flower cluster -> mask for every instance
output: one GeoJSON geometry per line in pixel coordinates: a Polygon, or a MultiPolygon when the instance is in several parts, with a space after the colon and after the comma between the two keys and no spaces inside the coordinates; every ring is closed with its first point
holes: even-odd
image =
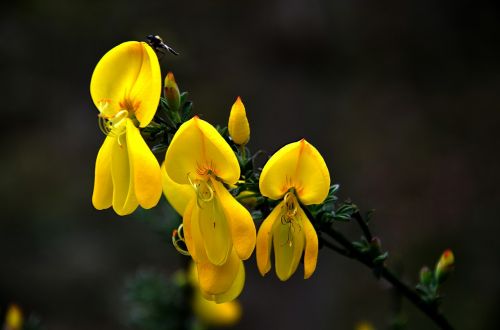
{"type": "Polygon", "coordinates": [[[304,261],[304,278],[309,278],[315,271],[318,251],[318,239],[316,231],[305,211],[308,205],[324,203],[330,189],[330,175],[324,160],[316,148],[304,139],[284,146],[269,159],[256,179],[259,183],[254,196],[268,200],[272,209],[260,226],[258,234],[251,214],[234,196],[234,190],[248,179],[242,172],[241,164],[248,161],[245,156],[250,135],[250,128],[242,100],[238,97],[231,110],[228,123],[229,141],[214,126],[197,116],[186,118],[178,112],[183,101],[172,73],[166,76],[163,88],[165,98],[161,100],[162,82],[159,62],[154,50],[144,42],[125,42],[107,52],[95,67],[90,86],[92,99],[99,112],[99,124],[106,137],[96,159],[94,188],[92,200],[95,209],[112,208],[119,215],[131,214],[139,205],[147,210],[155,206],[163,193],[171,205],[182,217],[182,224],[175,234],[174,242],[183,241],[185,249],[175,244],[183,254],[190,255],[195,263],[200,292],[206,299],[220,303],[234,300],[244,287],[245,271],[243,260],[249,259],[255,248],[258,268],[263,276],[271,269],[270,253],[273,245],[276,275],[284,282],[294,274],[302,257],[304,261]],[[171,111],[170,121],[176,123],[161,166],[143,137],[145,130],[155,125],[154,119],[160,104],[164,100],[171,111]]]}

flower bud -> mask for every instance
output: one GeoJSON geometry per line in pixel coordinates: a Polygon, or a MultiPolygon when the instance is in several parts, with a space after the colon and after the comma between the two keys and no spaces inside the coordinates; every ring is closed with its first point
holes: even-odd
{"type": "Polygon", "coordinates": [[[431,283],[433,274],[431,270],[426,266],[425,266],[421,268],[419,275],[419,279],[421,284],[427,285],[431,283]]]}
{"type": "Polygon", "coordinates": [[[450,274],[454,267],[454,257],[453,252],[449,249],[448,249],[443,252],[436,266],[435,274],[436,278],[439,283],[443,282],[449,274],[450,274]]]}
{"type": "Polygon", "coordinates": [[[375,251],[380,252],[382,247],[382,245],[381,241],[379,237],[373,237],[370,243],[371,246],[375,251]]]}
{"type": "Polygon", "coordinates": [[[19,306],[15,304],[10,304],[7,311],[5,321],[5,329],[8,330],[21,330],[23,326],[23,317],[22,312],[19,306]]]}
{"type": "Polygon", "coordinates": [[[243,191],[242,191],[238,194],[237,199],[245,206],[252,208],[256,206],[257,204],[257,199],[254,192],[246,190],[245,190],[243,191]]]}
{"type": "Polygon", "coordinates": [[[180,94],[179,89],[172,72],[169,72],[166,77],[165,79],[164,86],[164,95],[167,101],[169,107],[172,111],[176,111],[179,109],[180,105],[180,94]]]}
{"type": "Polygon", "coordinates": [[[240,97],[238,97],[232,107],[229,118],[228,126],[229,134],[232,139],[236,144],[241,145],[245,145],[248,143],[250,136],[250,129],[248,120],[246,116],[246,113],[244,105],[240,97]]]}

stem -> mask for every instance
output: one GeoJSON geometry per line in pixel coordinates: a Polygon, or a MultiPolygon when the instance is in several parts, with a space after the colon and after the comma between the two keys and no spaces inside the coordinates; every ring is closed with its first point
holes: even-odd
{"type": "Polygon", "coordinates": [[[363,233],[365,237],[368,242],[371,242],[373,238],[369,228],[366,222],[358,211],[353,214],[352,213],[352,218],[354,218],[357,222],[363,232],[363,233]]]}
{"type": "Polygon", "coordinates": [[[245,145],[238,145],[239,149],[240,149],[241,157],[243,161],[243,163],[246,159],[246,149],[245,145]]]}
{"type": "MultiPolygon", "coordinates": [[[[453,330],[453,328],[444,316],[434,307],[425,302],[416,292],[403,282],[395,275],[383,265],[378,265],[374,263],[372,258],[366,254],[361,252],[343,235],[341,233],[330,227],[322,228],[323,232],[342,245],[349,253],[347,254],[341,254],[345,256],[359,261],[371,269],[388,282],[427,316],[438,326],[442,329],[447,330],[453,330]]],[[[328,248],[330,246],[325,244],[328,248]]]]}
{"type": "Polygon", "coordinates": [[[338,246],[337,245],[323,239],[321,241],[321,244],[331,249],[344,256],[349,257],[350,257],[350,252],[338,246]]]}

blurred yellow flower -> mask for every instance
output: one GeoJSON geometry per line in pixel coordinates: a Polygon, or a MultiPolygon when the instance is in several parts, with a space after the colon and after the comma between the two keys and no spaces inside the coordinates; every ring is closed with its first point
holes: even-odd
{"type": "Polygon", "coordinates": [[[192,262],[188,275],[189,281],[194,288],[194,291],[192,304],[195,315],[200,319],[203,324],[210,326],[231,326],[235,324],[240,320],[242,312],[241,306],[239,302],[235,300],[219,304],[213,301],[205,299],[200,293],[198,283],[198,277],[195,264],[192,262]]]}
{"type": "Polygon", "coordinates": [[[318,240],[316,232],[300,205],[318,204],[324,201],[328,194],[330,183],[330,175],[323,158],[314,146],[303,139],[297,142],[286,145],[272,156],[265,165],[260,176],[259,186],[262,195],[275,200],[282,200],[262,223],[257,236],[257,264],[261,274],[265,275],[271,268],[270,255],[272,242],[274,246],[275,265],[277,277],[284,282],[295,272],[304,251],[304,279],[310,278],[316,267],[318,248],[318,240]]]}
{"type": "Polygon", "coordinates": [[[239,96],[238,96],[231,109],[228,124],[228,128],[229,134],[232,139],[236,144],[241,145],[246,145],[250,138],[250,129],[248,120],[246,114],[245,107],[239,96]]]}
{"type": "Polygon", "coordinates": [[[23,326],[23,316],[22,311],[18,305],[16,304],[10,304],[8,307],[6,314],[5,323],[5,330],[21,330],[23,326]]]}
{"type": "Polygon", "coordinates": [[[229,193],[224,184],[235,184],[240,176],[240,169],[235,154],[213,126],[196,116],[182,125],[174,136],[166,154],[162,174],[163,190],[170,203],[183,217],[184,238],[189,252],[196,263],[198,269],[200,288],[206,298],[218,302],[232,300],[241,292],[245,275],[242,260],[248,259],[255,248],[256,230],[250,213],[229,193]]]}
{"type": "Polygon", "coordinates": [[[160,68],[156,54],[150,46],[142,42],[131,41],[120,44],[106,53],[98,63],[93,73],[90,86],[91,97],[99,112],[100,127],[107,136],[96,158],[94,189],[92,199],[95,209],[105,209],[112,206],[117,214],[124,215],[132,213],[139,205],[147,209],[154,207],[161,196],[161,174],[159,164],[140,134],[138,127],[146,127],[152,119],[159,103],[162,87],[160,68]]]}
{"type": "Polygon", "coordinates": [[[371,323],[364,321],[357,323],[354,329],[357,330],[375,330],[375,329],[371,323]]]}

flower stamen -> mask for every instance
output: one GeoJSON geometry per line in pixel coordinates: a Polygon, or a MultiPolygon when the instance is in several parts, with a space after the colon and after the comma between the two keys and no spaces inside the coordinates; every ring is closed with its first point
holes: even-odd
{"type": "Polygon", "coordinates": [[[120,146],[122,145],[120,138],[126,131],[126,120],[129,116],[129,112],[126,110],[119,110],[116,114],[112,115],[108,113],[109,101],[99,101],[99,107],[100,113],[98,116],[98,121],[100,130],[107,136],[116,137],[120,146]]]}
{"type": "Polygon", "coordinates": [[[186,244],[183,231],[183,224],[181,223],[178,228],[173,230],[172,235],[172,242],[176,250],[183,255],[190,256],[190,253],[184,248],[179,245],[180,242],[182,242],[183,246],[186,246],[186,244]]]}
{"type": "Polygon", "coordinates": [[[287,237],[287,241],[283,243],[283,245],[288,245],[290,248],[293,244],[293,235],[296,230],[296,225],[300,232],[301,226],[297,215],[298,209],[298,205],[293,192],[287,192],[284,197],[284,204],[282,207],[281,217],[280,218],[282,225],[289,225],[287,237]]]}
{"type": "Polygon", "coordinates": [[[208,182],[204,180],[199,180],[193,181],[191,178],[189,172],[188,174],[188,180],[190,184],[193,188],[196,194],[198,207],[203,208],[202,203],[208,203],[214,200],[215,194],[214,190],[208,182]]]}

